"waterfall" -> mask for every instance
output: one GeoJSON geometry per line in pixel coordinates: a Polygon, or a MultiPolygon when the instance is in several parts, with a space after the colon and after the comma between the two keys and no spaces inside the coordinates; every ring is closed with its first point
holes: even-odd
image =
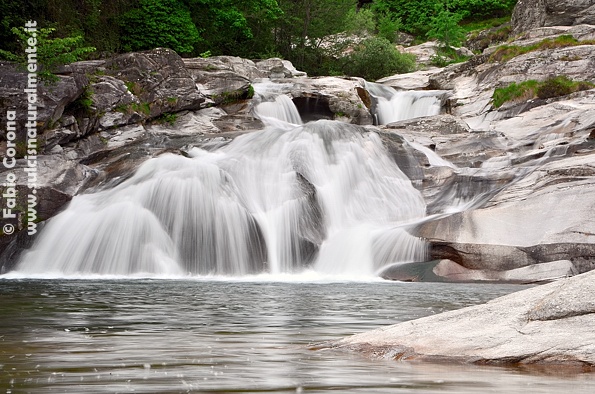
{"type": "Polygon", "coordinates": [[[366,82],[366,88],[375,100],[375,112],[377,123],[383,125],[402,120],[426,116],[438,115],[440,112],[445,91],[397,91],[390,87],[376,83],[366,82]]]}
{"type": "Polygon", "coordinates": [[[74,275],[241,275],[261,273],[295,273],[308,269],[330,274],[371,275],[389,263],[419,261],[426,259],[426,243],[406,233],[407,226],[425,217],[426,207],[423,198],[389,155],[378,134],[371,129],[339,122],[323,120],[302,125],[284,113],[292,101],[259,99],[256,110],[269,125],[267,129],[239,136],[227,145],[211,152],[194,147],[187,157],[168,153],[144,162],[133,176],[112,189],[74,197],[67,209],[49,221],[31,250],[26,253],[17,266],[17,270],[27,275],[43,274],[74,275]]]}
{"type": "Polygon", "coordinates": [[[282,93],[283,86],[287,88],[287,84],[279,84],[267,82],[261,82],[253,85],[255,93],[255,100],[256,104],[254,109],[255,115],[268,124],[273,124],[279,127],[283,127],[283,123],[287,123],[300,126],[303,122],[297,109],[292,100],[286,95],[282,93]]]}

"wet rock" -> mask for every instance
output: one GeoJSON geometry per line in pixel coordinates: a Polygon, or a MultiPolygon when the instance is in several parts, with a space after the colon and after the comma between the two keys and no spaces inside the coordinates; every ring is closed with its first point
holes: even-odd
{"type": "Polygon", "coordinates": [[[555,261],[530,265],[525,267],[507,270],[469,269],[451,260],[443,259],[426,262],[406,263],[395,264],[385,268],[379,273],[380,277],[390,280],[421,282],[480,282],[525,283],[541,283],[575,275],[577,271],[572,262],[568,260],[555,261]]]}

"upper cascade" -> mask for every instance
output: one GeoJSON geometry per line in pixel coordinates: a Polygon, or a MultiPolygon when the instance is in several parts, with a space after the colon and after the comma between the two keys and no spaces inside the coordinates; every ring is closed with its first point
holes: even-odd
{"type": "Polygon", "coordinates": [[[375,99],[375,113],[377,124],[383,125],[398,121],[420,117],[438,115],[441,110],[443,100],[447,92],[443,91],[399,91],[387,86],[370,82],[366,82],[365,86],[368,91],[375,99]]]}

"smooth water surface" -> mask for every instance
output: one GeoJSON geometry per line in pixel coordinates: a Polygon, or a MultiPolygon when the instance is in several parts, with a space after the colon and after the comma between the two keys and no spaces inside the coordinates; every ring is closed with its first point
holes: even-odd
{"type": "Polygon", "coordinates": [[[422,365],[383,360],[368,360],[360,355],[336,350],[309,350],[308,345],[338,338],[377,327],[479,303],[523,288],[511,285],[435,284],[412,284],[386,282],[352,283],[318,283],[226,281],[220,280],[14,280],[0,280],[0,389],[4,392],[184,392],[189,391],[212,392],[425,392],[473,393],[484,392],[558,392],[572,388],[592,393],[595,386],[588,374],[564,378],[528,375],[518,371],[492,368],[422,365]]]}

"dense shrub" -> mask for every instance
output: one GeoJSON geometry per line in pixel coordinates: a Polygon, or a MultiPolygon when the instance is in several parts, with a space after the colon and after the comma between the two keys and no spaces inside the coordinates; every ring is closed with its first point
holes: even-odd
{"type": "Polygon", "coordinates": [[[595,87],[593,83],[581,81],[574,81],[565,76],[556,76],[548,79],[542,82],[531,80],[526,81],[518,84],[512,83],[505,87],[495,89],[494,93],[492,97],[494,107],[498,108],[506,102],[519,100],[527,100],[535,98],[545,99],[563,96],[579,91],[591,89],[595,87]]]}
{"type": "Polygon", "coordinates": [[[498,108],[506,102],[523,99],[527,100],[535,97],[535,92],[539,82],[535,80],[529,80],[517,84],[514,82],[507,86],[502,88],[496,88],[492,97],[494,107],[498,108]]]}
{"type": "Polygon", "coordinates": [[[403,54],[398,51],[391,42],[386,39],[378,37],[374,37],[365,40],[356,46],[353,52],[345,60],[344,72],[348,75],[353,76],[359,76],[371,81],[379,79],[383,77],[399,73],[405,73],[415,70],[415,56],[408,54],[403,54]]]}

